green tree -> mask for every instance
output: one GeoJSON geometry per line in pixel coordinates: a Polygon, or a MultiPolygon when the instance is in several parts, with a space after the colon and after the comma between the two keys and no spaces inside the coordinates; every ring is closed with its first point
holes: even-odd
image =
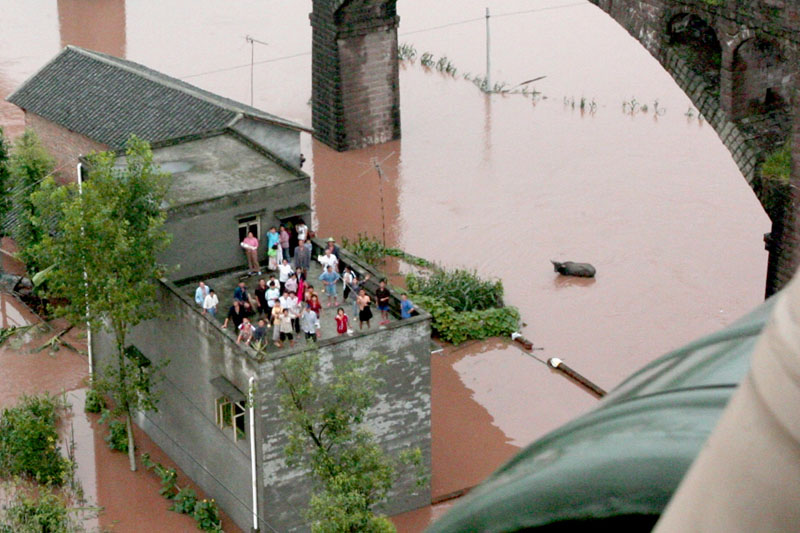
{"type": "Polygon", "coordinates": [[[12,185],[11,182],[9,166],[9,149],[8,142],[1,127],[0,128],[0,229],[6,220],[6,216],[10,208],[10,200],[11,196],[10,189],[12,185]]]}
{"type": "Polygon", "coordinates": [[[26,130],[15,142],[8,162],[11,190],[16,191],[12,206],[18,218],[12,228],[11,234],[19,247],[19,256],[26,265],[31,275],[40,270],[43,266],[35,250],[46,231],[44,225],[35,223],[36,219],[42,220],[50,213],[41,211],[33,204],[32,197],[55,168],[55,161],[42,145],[36,134],[31,130],[26,130]]]}
{"type": "MultiPolygon", "coordinates": [[[[394,525],[385,517],[374,515],[373,506],[385,500],[397,476],[397,468],[402,463],[422,464],[419,448],[403,454],[399,459],[387,455],[364,424],[366,413],[376,400],[376,391],[381,381],[375,377],[377,369],[386,362],[385,357],[374,354],[362,362],[355,361],[335,366],[329,377],[321,374],[318,351],[311,351],[293,357],[277,367],[279,384],[285,390],[280,399],[281,416],[287,421],[288,443],[285,449],[288,465],[308,469],[316,483],[306,515],[313,533],[334,533],[357,532],[380,533],[395,531],[394,525]]],[[[421,475],[420,484],[427,481],[421,475]]]]}
{"type": "MultiPolygon", "coordinates": [[[[142,321],[159,316],[156,280],[165,274],[166,268],[156,258],[170,243],[170,237],[163,228],[165,213],[162,207],[169,185],[169,175],[161,172],[153,162],[151,149],[147,143],[132,136],[127,144],[125,167],[115,167],[116,155],[109,152],[90,154],[89,159],[89,175],[80,195],[76,185],[58,186],[50,179],[33,195],[32,204],[41,213],[59,213],[56,231],[46,233],[34,249],[38,261],[52,269],[47,278],[46,296],[67,302],[53,310],[55,314],[66,317],[73,323],[86,323],[94,330],[104,329],[113,333],[117,355],[94,383],[113,400],[112,417],[125,417],[131,470],[136,470],[131,416],[134,411],[155,410],[158,397],[153,388],[161,367],[145,368],[136,352],[126,345],[129,331],[142,321]]],[[[34,225],[43,223],[34,217],[34,225]]]]}

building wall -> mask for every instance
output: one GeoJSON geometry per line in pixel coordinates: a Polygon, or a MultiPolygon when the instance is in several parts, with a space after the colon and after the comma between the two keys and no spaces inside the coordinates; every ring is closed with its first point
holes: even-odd
{"type": "MultiPolygon", "coordinates": [[[[223,271],[245,266],[247,261],[238,239],[238,220],[244,216],[257,214],[261,221],[261,238],[271,225],[278,225],[274,212],[301,204],[310,205],[310,192],[309,177],[298,177],[296,181],[205,202],[170,209],[165,229],[173,235],[172,243],[161,259],[169,265],[180,265],[179,269],[169,274],[171,280],[194,278],[210,273],[223,271]]],[[[262,237],[258,256],[262,263],[266,261],[265,242],[262,237]]]]}
{"type": "Polygon", "coordinates": [[[78,133],[69,130],[34,113],[26,112],[25,117],[26,127],[34,130],[47,150],[56,159],[56,178],[62,183],[77,182],[77,174],[76,169],[79,156],[88,154],[94,151],[104,151],[110,149],[106,145],[96,142],[78,133]]]}
{"type": "Polygon", "coordinates": [[[265,149],[275,154],[294,167],[300,168],[300,132],[255,119],[244,118],[234,124],[231,128],[265,149]]]}
{"type": "MultiPolygon", "coordinates": [[[[217,376],[223,375],[242,392],[247,395],[249,377],[257,374],[257,365],[235,344],[235,338],[201,313],[195,304],[179,294],[176,287],[168,283],[160,283],[157,297],[165,317],[140,324],[129,334],[129,343],[135,346],[153,363],[167,359],[169,363],[164,372],[165,378],[159,387],[162,393],[157,412],[137,415],[136,422],[179,467],[210,496],[215,498],[228,515],[243,529],[249,530],[252,508],[249,440],[234,442],[232,428],[219,429],[215,420],[215,400],[222,395],[209,383],[217,376]]],[[[112,334],[93,331],[92,344],[97,368],[102,368],[115,349],[112,334]]]]}
{"type": "MultiPolygon", "coordinates": [[[[405,449],[419,447],[422,452],[426,471],[430,472],[431,459],[430,396],[430,318],[427,314],[404,321],[394,322],[385,328],[350,337],[338,337],[321,341],[319,348],[322,368],[329,369],[334,365],[355,359],[361,360],[373,351],[387,356],[388,362],[378,375],[384,381],[379,391],[379,401],[367,414],[367,424],[388,453],[396,454],[405,449]]],[[[276,380],[276,369],[283,363],[284,358],[261,364],[258,388],[259,415],[261,419],[263,440],[261,445],[263,496],[263,516],[280,531],[307,531],[301,515],[310,498],[311,482],[309,477],[286,465],[283,451],[288,441],[276,409],[281,393],[276,380]]],[[[397,481],[386,505],[380,511],[393,514],[421,507],[430,504],[430,489],[417,487],[414,471],[405,471],[397,481]]],[[[287,353],[286,358],[301,352],[303,347],[287,353]]]]}
{"type": "MultiPolygon", "coordinates": [[[[158,412],[137,415],[136,422],[205,492],[218,501],[221,507],[243,529],[249,529],[251,522],[251,490],[249,440],[234,441],[231,428],[219,429],[215,421],[215,400],[221,395],[209,381],[223,375],[242,393],[247,394],[249,376],[256,376],[256,421],[257,465],[259,480],[259,513],[262,530],[305,531],[302,514],[308,503],[311,485],[308,474],[286,465],[284,451],[287,439],[278,410],[280,392],[275,372],[285,359],[305,351],[305,345],[283,351],[274,359],[257,363],[252,352],[236,345],[234,336],[201,313],[193,301],[179,293],[177,287],[165,281],[159,284],[158,299],[165,317],[139,324],[129,335],[129,341],[154,363],[168,359],[158,412]]],[[[393,454],[410,447],[420,447],[425,468],[430,473],[431,455],[430,400],[430,315],[424,314],[352,337],[338,337],[321,341],[319,347],[324,368],[376,352],[386,355],[389,361],[379,374],[384,381],[379,391],[379,402],[368,412],[367,423],[387,451],[393,454]]],[[[417,488],[415,471],[403,471],[383,512],[396,513],[430,504],[430,490],[417,488]]],[[[113,335],[93,331],[92,345],[98,369],[114,355],[113,335]]]]}

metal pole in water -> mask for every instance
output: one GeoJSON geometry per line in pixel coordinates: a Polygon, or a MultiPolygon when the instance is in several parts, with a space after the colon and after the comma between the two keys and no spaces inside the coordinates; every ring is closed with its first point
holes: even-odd
{"type": "Polygon", "coordinates": [[[491,92],[491,81],[490,72],[491,72],[490,63],[490,12],[488,7],[485,8],[486,30],[486,73],[485,77],[486,85],[486,92],[491,92]]]}
{"type": "Polygon", "coordinates": [[[589,392],[598,398],[601,398],[606,395],[606,391],[601,388],[564,363],[560,358],[551,358],[547,360],[547,365],[563,374],[583,387],[589,392]]]}

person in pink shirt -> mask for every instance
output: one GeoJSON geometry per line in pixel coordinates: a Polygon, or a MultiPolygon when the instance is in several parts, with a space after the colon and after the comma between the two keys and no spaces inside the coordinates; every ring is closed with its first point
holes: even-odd
{"type": "Polygon", "coordinates": [[[282,255],[283,259],[290,260],[290,234],[286,228],[286,227],[282,225],[279,231],[279,241],[282,251],[282,255]]]}
{"type": "Polygon", "coordinates": [[[261,274],[260,268],[257,257],[257,253],[259,242],[252,232],[248,232],[247,237],[242,241],[240,245],[245,251],[248,261],[249,275],[257,274],[261,274]]]}

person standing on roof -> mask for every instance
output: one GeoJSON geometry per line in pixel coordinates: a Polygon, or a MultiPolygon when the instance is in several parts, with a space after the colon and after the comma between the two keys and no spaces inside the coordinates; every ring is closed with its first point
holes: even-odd
{"type": "Polygon", "coordinates": [[[247,237],[239,244],[245,251],[247,257],[249,273],[250,275],[261,274],[261,272],[257,257],[259,242],[252,232],[248,232],[247,237]]]}
{"type": "Polygon", "coordinates": [[[276,227],[272,226],[267,233],[267,243],[266,243],[268,252],[271,250],[277,250],[278,252],[276,255],[276,266],[281,263],[280,245],[279,241],[280,237],[276,227]]]}
{"type": "Polygon", "coordinates": [[[282,255],[283,259],[290,260],[290,234],[285,226],[281,225],[279,233],[279,242],[281,247],[282,255]]]}

